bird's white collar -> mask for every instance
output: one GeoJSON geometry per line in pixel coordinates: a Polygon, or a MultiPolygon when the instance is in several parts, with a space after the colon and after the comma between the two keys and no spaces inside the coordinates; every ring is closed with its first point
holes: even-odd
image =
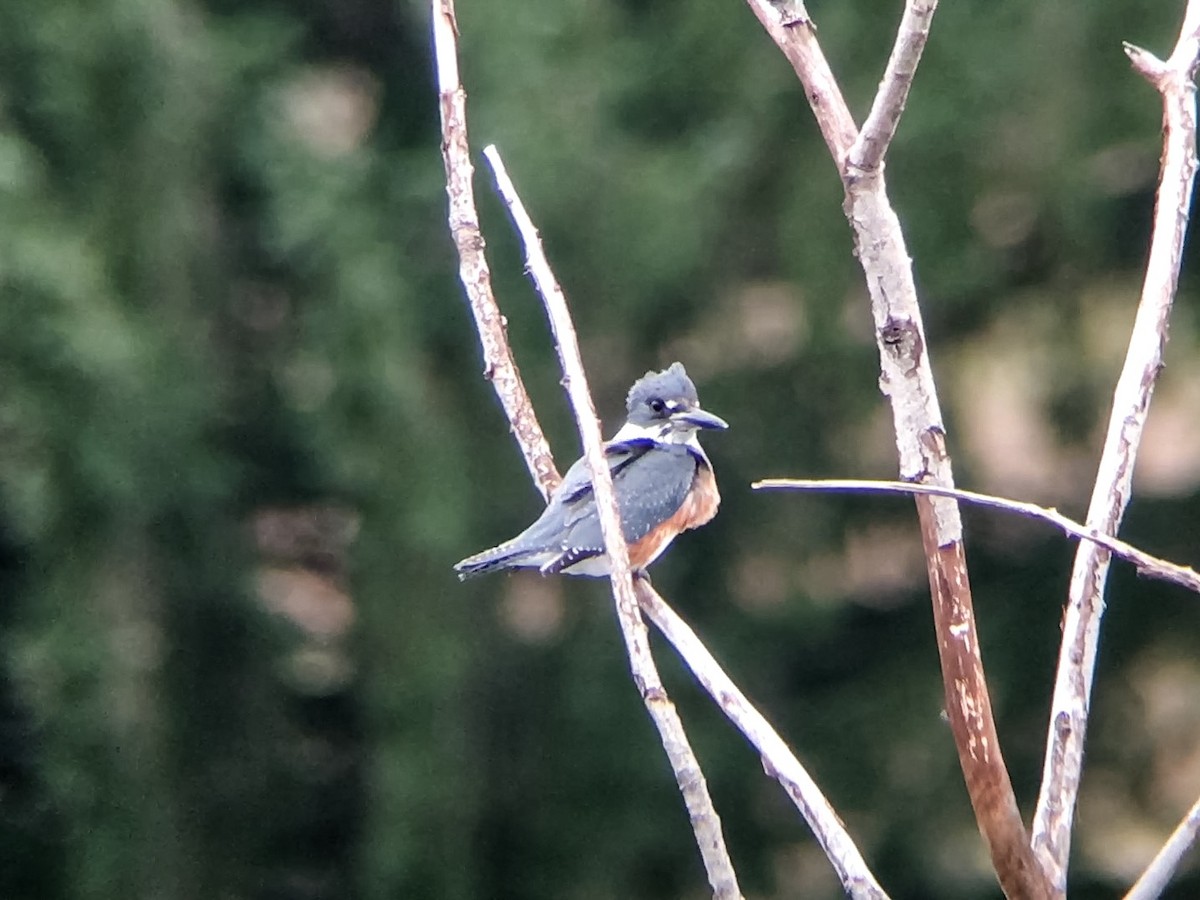
{"type": "Polygon", "coordinates": [[[626,421],[609,443],[617,443],[640,440],[648,440],[663,444],[682,444],[704,455],[698,440],[697,429],[692,429],[677,430],[670,422],[665,422],[660,425],[645,426],[626,421]]]}

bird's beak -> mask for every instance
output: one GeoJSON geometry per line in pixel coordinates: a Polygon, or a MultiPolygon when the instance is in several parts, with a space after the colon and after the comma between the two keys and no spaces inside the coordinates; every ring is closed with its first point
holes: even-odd
{"type": "Polygon", "coordinates": [[[672,422],[682,423],[690,427],[713,430],[724,430],[729,427],[727,422],[715,415],[698,408],[677,412],[671,416],[672,422]]]}

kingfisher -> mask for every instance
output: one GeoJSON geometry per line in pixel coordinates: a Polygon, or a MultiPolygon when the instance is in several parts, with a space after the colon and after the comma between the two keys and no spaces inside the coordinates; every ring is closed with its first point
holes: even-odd
{"type": "MultiPolygon", "coordinates": [[[[699,430],[725,430],[728,423],[700,407],[696,389],[681,363],[676,362],[661,372],[649,372],[632,386],[627,397],[627,420],[604,447],[633,571],[643,572],[681,532],[702,526],[715,517],[720,500],[712,465],[697,438],[699,430]]],[[[537,520],[516,537],[455,564],[460,580],[500,570],[535,569],[544,575],[563,574],[596,577],[608,576],[610,569],[587,463],[582,457],[572,465],[537,520]]]]}

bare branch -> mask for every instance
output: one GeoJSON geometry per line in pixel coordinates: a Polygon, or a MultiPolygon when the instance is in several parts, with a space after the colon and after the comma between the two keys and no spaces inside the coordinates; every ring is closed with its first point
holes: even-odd
{"type": "Polygon", "coordinates": [[[1162,894],[1183,857],[1195,841],[1200,828],[1200,799],[1198,799],[1188,812],[1146,870],[1126,895],[1124,900],[1155,900],[1162,894]]]}
{"type": "MultiPolygon", "coordinates": [[[[486,362],[485,375],[492,381],[533,478],[546,500],[561,479],[511,354],[503,318],[493,297],[471,182],[473,172],[466,133],[465,94],[459,81],[453,0],[432,0],[432,14],[440,91],[444,157],[450,203],[450,226],[460,257],[460,275],[469,297],[486,362]]],[[[677,714],[661,685],[649,651],[644,628],[634,600],[633,610],[652,680],[637,679],[638,687],[658,729],[690,815],[697,842],[716,898],[738,900],[741,895],[707,786],[677,714]]],[[[617,522],[614,529],[624,557],[624,567],[614,564],[614,588],[621,578],[629,585],[627,552],[617,522]]],[[[594,410],[590,412],[595,441],[600,440],[594,410]]],[[[609,489],[609,508],[615,514],[606,467],[601,467],[609,489]]],[[[633,647],[626,636],[636,677],[641,664],[633,661],[633,647]]],[[[580,382],[590,410],[591,402],[581,376],[580,382]]],[[[615,524],[605,522],[606,541],[615,524]]],[[[580,356],[572,334],[575,361],[580,356]]],[[[586,427],[581,416],[581,432],[586,427]]]]}
{"type": "Polygon", "coordinates": [[[691,628],[663,600],[646,580],[638,579],[636,586],[641,607],[684,660],[691,671],[729,719],[761,753],[764,770],[779,781],[812,829],[818,841],[831,861],[848,895],[857,900],[886,900],[887,896],[874,878],[839,817],[788,746],[727,675],[691,628]]]}
{"type": "Polygon", "coordinates": [[[535,484],[547,500],[561,479],[512,355],[507,339],[506,324],[493,296],[490,271],[485,255],[485,243],[481,233],[472,185],[473,170],[467,136],[464,92],[459,79],[456,42],[457,32],[453,0],[432,0],[432,17],[439,88],[443,154],[449,202],[449,227],[457,248],[460,262],[459,273],[473,313],[485,363],[484,374],[496,391],[535,484]]]}
{"type": "MultiPolygon", "coordinates": [[[[839,818],[783,741],[722,670],[688,625],[671,609],[644,578],[636,579],[636,600],[672,644],[725,713],[762,753],[765,768],[779,780],[809,823],[851,897],[861,900],[887,900],[839,818]]],[[[580,384],[595,429],[594,438],[599,451],[599,432],[590,403],[575,335],[561,291],[545,259],[538,235],[507,175],[494,146],[483,151],[494,170],[501,195],[509,206],[526,245],[528,268],[545,301],[562,358],[569,391],[580,384]]],[[[691,757],[681,725],[669,733],[656,711],[665,711],[677,722],[677,715],[661,684],[648,649],[644,623],[634,606],[635,628],[626,628],[625,596],[617,591],[629,583],[627,550],[617,522],[604,536],[611,555],[614,535],[622,558],[614,558],[614,590],[636,680],[671,756],[673,745],[679,744],[691,757]]],[[[677,778],[695,822],[698,816],[711,817],[713,827],[708,834],[723,856],[725,850],[716,813],[711,808],[703,778],[695,762],[678,764],[672,755],[677,778]],[[691,779],[703,790],[705,804],[693,803],[686,790],[691,779]]],[[[601,511],[608,504],[615,520],[617,510],[611,498],[611,479],[601,457],[602,477],[594,479],[601,511]],[[605,500],[597,484],[601,479],[609,481],[610,500],[605,500]]],[[[574,393],[572,400],[582,424],[587,417],[580,414],[574,393]]],[[[589,454],[589,464],[595,473],[597,461],[589,454]]],[[[718,887],[707,857],[711,883],[718,887]]],[[[733,873],[730,865],[728,873],[734,889],[733,873]]]]}
{"type": "MultiPolygon", "coordinates": [[[[900,224],[888,198],[882,166],[863,169],[850,165],[850,153],[860,136],[816,39],[815,28],[807,15],[797,22],[771,0],[746,0],[796,70],[842,179],[846,197],[843,207],[854,234],[858,258],[866,276],[881,364],[881,389],[891,402],[901,478],[952,487],[952,470],[909,258],[900,224]]],[[[958,506],[952,499],[917,496],[916,503],[921,524],[948,714],[969,796],[1005,895],[1036,900],[1050,896],[1050,886],[1031,851],[999,745],[979,651],[958,506]]],[[[911,78],[918,54],[905,48],[903,33],[893,57],[899,75],[885,80],[875,104],[877,137],[894,131],[900,112],[894,98],[904,99],[903,78],[911,78]]],[[[904,24],[916,31],[927,29],[929,12],[905,11],[904,24]]],[[[876,151],[863,149],[869,161],[876,151]]]]}
{"type": "Polygon", "coordinates": [[[489,146],[483,151],[492,168],[500,194],[509,209],[526,249],[527,267],[544,302],[564,372],[564,382],[577,421],[590,471],[607,552],[611,566],[611,584],[619,621],[626,646],[634,682],[655,725],[687,807],[711,886],[718,900],[737,900],[742,896],[707,785],[676,710],[666,693],[650,650],[648,633],[640,612],[631,576],[628,548],[623,537],[611,474],[604,454],[602,434],[588,386],[575,331],[565,297],[550,268],[536,230],[511,181],[495,146],[489,146]]]}
{"type": "Polygon", "coordinates": [[[915,72],[925,46],[938,0],[908,0],[884,76],[862,129],[848,155],[849,165],[859,170],[870,171],[879,167],[895,134],[901,116],[904,110],[915,72]]]}
{"type": "Polygon", "coordinates": [[[802,83],[824,139],[840,170],[858,135],[858,130],[831,70],[816,39],[815,27],[802,2],[795,0],[747,0],[748,5],[791,64],[802,83]]]}
{"type": "MultiPolygon", "coordinates": [[[[1088,526],[1115,535],[1130,498],[1134,465],[1156,379],[1161,367],[1188,219],[1196,164],[1195,88],[1192,78],[1200,49],[1200,0],[1189,0],[1180,37],[1169,60],[1163,64],[1147,52],[1133,48],[1129,53],[1135,68],[1161,92],[1164,110],[1164,147],[1147,272],[1124,366],[1116,386],[1108,430],[1087,517],[1088,526]]],[[[1074,809],[1077,800],[1110,551],[1089,541],[1078,548],[1069,589],[1042,782],[1033,827],[1033,847],[1060,894],[1065,890],[1074,809]]]]}
{"type": "Polygon", "coordinates": [[[1200,574],[1193,569],[1155,557],[1113,536],[1077,522],[1059,513],[1056,509],[962,489],[895,481],[840,479],[805,480],[801,479],[765,479],[752,484],[752,488],[764,490],[789,490],[823,492],[921,494],[950,497],[977,505],[1005,510],[1050,523],[1068,535],[1084,541],[1090,541],[1108,550],[1114,555],[1133,564],[1141,575],[1174,584],[1200,594],[1200,574]]]}

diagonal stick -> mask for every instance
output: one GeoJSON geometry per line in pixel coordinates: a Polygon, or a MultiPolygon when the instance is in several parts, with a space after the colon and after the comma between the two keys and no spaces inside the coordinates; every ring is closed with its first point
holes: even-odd
{"type": "Polygon", "coordinates": [[[760,753],[764,770],[782,785],[807,822],[835,869],[848,895],[856,900],[887,900],[887,896],[874,878],[841,820],[818,787],[784,741],[723,670],[694,632],[656,592],[647,580],[637,581],[638,598],[644,611],[679,653],[698,680],[724,713],[760,753]]]}
{"type": "Polygon", "coordinates": [[[682,722],[662,683],[650,649],[648,632],[641,616],[631,574],[628,549],[622,533],[611,473],[605,456],[599,422],[588,387],[578,342],[565,297],[551,270],[537,232],[510,179],[495,146],[487,146],[483,152],[493,171],[498,189],[525,244],[527,267],[545,304],[564,374],[564,382],[583,442],[610,565],[612,591],[634,681],[659,734],[690,815],[694,832],[715,897],[719,900],[735,900],[742,897],[718,818],[701,770],[684,731],[682,722]]]}
{"type": "Polygon", "coordinates": [[[1165,889],[1183,857],[1195,841],[1200,828],[1200,798],[1193,805],[1162,848],[1142,875],[1125,896],[1124,900],[1157,900],[1165,889]]]}

